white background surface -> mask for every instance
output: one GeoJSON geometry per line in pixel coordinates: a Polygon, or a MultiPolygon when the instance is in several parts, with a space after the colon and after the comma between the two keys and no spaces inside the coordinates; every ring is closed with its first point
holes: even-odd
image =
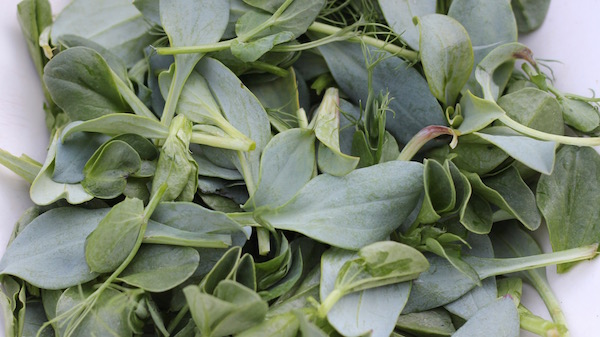
{"type": "MultiPolygon", "coordinates": [[[[43,100],[38,77],[31,61],[16,18],[17,0],[3,0],[0,4],[0,107],[0,147],[16,155],[26,153],[42,163],[45,157],[48,136],[44,123],[43,100]]],[[[600,0],[553,0],[546,21],[540,30],[520,39],[533,50],[535,57],[560,61],[551,65],[556,78],[555,86],[561,90],[582,95],[591,95],[591,88],[600,94],[600,18],[600,0]]],[[[556,275],[554,267],[548,268],[548,276],[566,314],[572,337],[600,336],[600,258],[593,261],[582,263],[566,274],[556,275]]],[[[6,169],[0,166],[0,256],[3,252],[14,223],[31,203],[28,194],[28,183],[6,169]]],[[[523,301],[528,308],[538,315],[549,318],[542,302],[532,289],[528,288],[525,292],[523,301]]],[[[536,236],[546,251],[550,250],[547,235],[543,230],[536,236]]],[[[66,0],[51,0],[55,14],[66,4],[66,0]]]]}

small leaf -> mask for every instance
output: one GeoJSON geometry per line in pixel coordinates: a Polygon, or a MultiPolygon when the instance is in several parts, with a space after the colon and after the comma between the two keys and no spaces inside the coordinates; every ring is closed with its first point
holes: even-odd
{"type": "Polygon", "coordinates": [[[177,247],[165,245],[142,245],[135,257],[123,272],[119,276],[119,280],[128,284],[145,290],[151,292],[163,292],[173,288],[184,282],[193,274],[197,267],[200,259],[198,252],[194,249],[186,247],[177,247]]]}
{"type": "Polygon", "coordinates": [[[127,182],[127,178],[141,168],[141,160],[138,153],[131,146],[124,142],[119,140],[114,140],[107,143],[97,150],[86,164],[83,171],[85,177],[81,183],[85,190],[92,195],[99,198],[110,199],[122,194],[125,189],[127,182]]]}
{"type": "Polygon", "coordinates": [[[513,158],[530,168],[544,174],[551,174],[554,165],[555,153],[558,143],[551,141],[543,141],[524,136],[505,127],[490,127],[478,132],[473,133],[500,148],[513,158]]]}
{"type": "Polygon", "coordinates": [[[142,201],[138,199],[127,199],[113,206],[103,219],[100,222],[95,230],[87,237],[85,247],[85,258],[92,271],[100,273],[106,273],[111,272],[118,268],[132,251],[137,240],[138,234],[143,223],[144,206],[142,201]]]}
{"type": "Polygon", "coordinates": [[[129,107],[119,92],[112,71],[104,59],[95,50],[84,47],[73,47],[62,52],[49,61],[44,70],[43,80],[54,101],[60,107],[67,113],[71,120],[88,120],[112,113],[118,113],[130,111],[129,107]]]}
{"type": "Polygon", "coordinates": [[[467,32],[459,22],[449,16],[438,14],[430,14],[417,19],[420,32],[420,40],[419,49],[424,71],[430,88],[435,97],[446,106],[455,106],[456,99],[469,78],[474,63],[471,41],[467,32]]]}

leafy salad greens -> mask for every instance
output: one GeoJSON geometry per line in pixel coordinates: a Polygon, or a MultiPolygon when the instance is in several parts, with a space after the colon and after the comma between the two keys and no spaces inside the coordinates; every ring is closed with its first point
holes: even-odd
{"type": "Polygon", "coordinates": [[[600,145],[599,99],[559,92],[530,48],[517,42],[517,33],[535,30],[542,22],[550,1],[424,0],[195,0],[75,0],[54,18],[49,0],[23,0],[18,6],[18,18],[44,92],[46,123],[51,135],[44,163],[0,150],[0,162],[28,182],[33,204],[18,221],[0,265],[0,303],[7,336],[399,336],[519,336],[520,328],[542,336],[569,336],[566,318],[547,281],[544,266],[557,265],[559,273],[597,255],[600,232],[600,155],[591,147],[600,145]],[[552,321],[537,316],[520,303],[524,281],[535,288],[550,311],[552,321]],[[544,254],[530,233],[546,223],[554,252],[544,254]]]}

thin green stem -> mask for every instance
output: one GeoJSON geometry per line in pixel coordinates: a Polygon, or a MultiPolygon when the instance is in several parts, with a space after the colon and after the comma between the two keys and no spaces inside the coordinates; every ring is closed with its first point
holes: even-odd
{"type": "Polygon", "coordinates": [[[546,133],[532,128],[530,128],[515,121],[506,115],[502,115],[498,120],[514,130],[521,133],[533,138],[550,141],[554,141],[558,143],[569,145],[580,146],[596,146],[600,145],[600,137],[574,137],[564,136],[546,133]]]}
{"type": "Polygon", "coordinates": [[[206,53],[222,51],[230,48],[232,43],[235,39],[223,41],[211,44],[207,44],[199,46],[172,47],[161,47],[155,48],[157,54],[162,55],[176,55],[180,54],[201,53],[206,53]]]}
{"type": "MultiPolygon", "coordinates": [[[[351,32],[347,32],[347,29],[341,28],[318,22],[315,22],[308,27],[308,31],[329,35],[330,36],[322,39],[311,42],[316,46],[322,45],[326,43],[342,40],[347,40],[351,42],[361,42],[384,50],[412,62],[416,62],[420,59],[418,53],[376,38],[351,32]]],[[[243,42],[239,36],[238,38],[217,43],[198,46],[176,47],[162,47],[156,48],[156,52],[161,55],[168,55],[215,52],[228,49],[230,48],[233,41],[243,42]]],[[[312,48],[312,45],[307,44],[307,46],[300,45],[298,46],[275,46],[272,51],[281,52],[304,50],[308,48],[312,48]]],[[[264,24],[271,23],[267,20],[264,24]]]]}
{"type": "Polygon", "coordinates": [[[207,145],[212,147],[228,149],[245,152],[254,150],[257,145],[253,142],[249,143],[249,142],[241,139],[228,137],[210,135],[202,133],[196,132],[192,132],[190,141],[191,143],[207,145]]]}
{"type": "MultiPolygon", "coordinates": [[[[371,37],[363,35],[353,36],[348,38],[348,41],[353,42],[364,42],[364,43],[384,50],[412,62],[416,62],[420,59],[418,53],[396,45],[371,37]]],[[[315,22],[308,27],[308,31],[330,35],[338,34],[343,29],[337,27],[318,22],[315,22]]]]}
{"type": "Polygon", "coordinates": [[[111,70],[111,73],[116,85],[119,92],[132,109],[135,114],[146,117],[151,118],[154,120],[159,120],[133,92],[129,86],[117,75],[111,70]]]}
{"type": "Polygon", "coordinates": [[[520,304],[518,308],[520,323],[520,327],[525,330],[536,334],[540,336],[547,337],[566,337],[570,334],[566,331],[566,327],[551,321],[548,321],[540,317],[535,315],[522,305],[520,304]]]}
{"type": "MultiPolygon", "coordinates": [[[[558,324],[563,325],[566,329],[567,325],[566,318],[561,308],[560,303],[549,286],[546,280],[540,277],[540,275],[534,272],[529,273],[529,278],[532,285],[537,291],[544,302],[554,322],[558,324]]],[[[567,332],[563,334],[563,337],[569,337],[569,333],[567,332]]]]}
{"type": "Polygon", "coordinates": [[[465,261],[471,265],[476,271],[482,280],[488,277],[543,267],[551,265],[573,262],[590,259],[597,255],[598,244],[585,246],[551,253],[535,255],[523,257],[499,259],[493,258],[482,258],[471,256],[466,256],[465,261]]]}
{"type": "Polygon", "coordinates": [[[288,71],[284,69],[274,65],[264,62],[259,61],[255,61],[251,63],[251,66],[256,69],[264,71],[275,75],[281,77],[287,77],[289,73],[288,71]]]}
{"type": "Polygon", "coordinates": [[[321,318],[326,318],[327,314],[336,303],[345,295],[342,291],[338,289],[334,289],[325,299],[318,308],[318,316],[321,318]]]}
{"type": "Polygon", "coordinates": [[[42,165],[38,163],[32,159],[24,155],[17,157],[6,151],[0,148],[0,165],[2,165],[9,169],[16,174],[20,176],[31,184],[40,172],[42,165]]]}

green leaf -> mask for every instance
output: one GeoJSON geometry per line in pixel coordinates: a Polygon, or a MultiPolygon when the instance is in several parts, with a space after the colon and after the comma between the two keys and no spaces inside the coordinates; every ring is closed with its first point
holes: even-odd
{"type": "Polygon", "coordinates": [[[297,80],[299,80],[293,68],[289,68],[286,77],[277,77],[269,81],[253,81],[247,84],[248,88],[259,100],[267,112],[271,123],[280,133],[288,129],[299,127],[297,112],[300,108],[298,87],[297,80]]]}
{"type": "MultiPolygon", "coordinates": [[[[156,208],[152,214],[151,219],[159,223],[184,231],[193,232],[199,234],[229,234],[242,231],[242,229],[240,225],[228,217],[224,213],[207,209],[197,204],[188,202],[162,202],[156,208]]],[[[149,223],[149,228],[153,227],[149,223]]]]}
{"type": "Polygon", "coordinates": [[[419,212],[418,218],[421,223],[433,223],[441,218],[440,214],[450,211],[455,207],[456,201],[456,191],[452,176],[449,170],[449,166],[445,166],[434,160],[424,159],[424,170],[423,183],[425,187],[425,193],[423,203],[419,212]]]}
{"type": "Polygon", "coordinates": [[[418,335],[439,336],[451,336],[455,331],[452,319],[448,312],[439,308],[433,310],[416,313],[412,313],[399,316],[396,322],[396,327],[402,331],[404,331],[418,335]]]}
{"type": "MultiPolygon", "coordinates": [[[[70,330],[71,336],[78,337],[88,336],[92,330],[99,335],[105,335],[109,336],[114,334],[125,337],[134,335],[128,323],[128,316],[129,312],[135,304],[126,294],[110,288],[106,288],[98,297],[89,313],[83,317],[76,326],[72,326],[73,322],[72,319],[66,320],[59,320],[57,323],[60,335],[65,335],[66,331],[70,330]]],[[[92,293],[94,289],[89,286],[83,287],[72,287],[63,292],[57,303],[56,312],[58,317],[77,305],[81,305],[92,293]]]]}
{"type": "Polygon", "coordinates": [[[265,148],[261,159],[260,174],[257,190],[243,207],[249,211],[263,206],[274,208],[281,206],[290,200],[312,177],[315,164],[315,135],[313,131],[301,129],[291,129],[280,133],[271,139],[265,148]]]}
{"type": "Polygon", "coordinates": [[[112,69],[119,78],[131,88],[132,85],[128,77],[127,68],[122,59],[101,45],[93,41],[77,35],[66,34],[59,37],[57,42],[66,48],[79,47],[86,47],[94,50],[101,55],[106,62],[110,69],[112,69]]]}
{"type": "Polygon", "coordinates": [[[498,99],[498,104],[506,113],[510,118],[521,124],[540,131],[560,135],[564,134],[564,123],[560,105],[556,98],[548,93],[536,88],[525,88],[515,92],[504,95],[498,99]]]}
{"type": "Polygon", "coordinates": [[[156,38],[149,33],[151,26],[131,2],[127,0],[111,0],[99,2],[92,0],[76,0],[64,9],[56,19],[53,25],[51,34],[53,44],[57,45],[61,36],[69,34],[75,34],[93,41],[110,50],[124,60],[129,67],[143,57],[142,48],[150,44],[156,38]]]}
{"type": "Polygon", "coordinates": [[[167,184],[167,189],[163,198],[164,201],[182,200],[183,201],[192,201],[198,187],[198,166],[192,157],[189,151],[189,147],[192,131],[192,123],[186,119],[184,115],[178,115],[173,119],[169,129],[169,135],[161,148],[155,173],[152,182],[152,189],[151,194],[155,194],[162,184],[167,184]]]}
{"type": "Polygon", "coordinates": [[[277,14],[271,15],[267,13],[259,11],[248,11],[237,20],[236,27],[236,33],[241,39],[245,41],[283,32],[290,32],[294,39],[305,33],[310,24],[312,24],[325,4],[325,0],[315,0],[295,1],[285,1],[281,6],[286,6],[283,11],[277,10],[277,14]]]}
{"type": "MultiPolygon", "coordinates": [[[[352,293],[347,293],[336,301],[327,313],[327,319],[337,331],[344,335],[361,335],[368,331],[372,330],[375,336],[388,336],[394,327],[395,321],[402,310],[410,292],[410,283],[405,282],[385,285],[352,293]]],[[[322,255],[321,270],[320,296],[322,303],[338,288],[336,284],[340,276],[339,271],[346,264],[357,258],[357,253],[335,248],[331,248],[322,255]]],[[[371,258],[378,258],[367,252],[371,258]]]]}
{"type": "Polygon", "coordinates": [[[259,165],[261,153],[271,138],[270,126],[266,112],[256,97],[242,83],[239,78],[220,62],[210,58],[206,58],[199,62],[197,70],[207,81],[211,90],[225,117],[237,130],[255,142],[256,146],[253,151],[244,153],[231,151],[224,152],[242,174],[247,184],[251,185],[252,191],[259,179],[259,165]]]}
{"type": "Polygon", "coordinates": [[[224,280],[215,288],[214,295],[203,294],[198,286],[189,286],[183,289],[190,308],[191,315],[203,336],[217,337],[226,336],[244,331],[253,326],[263,321],[268,308],[267,303],[262,301],[258,295],[253,291],[238,283],[228,280],[224,280]]]}
{"type": "Polygon", "coordinates": [[[26,308],[23,321],[22,320],[23,327],[22,336],[31,336],[50,337],[55,336],[53,329],[51,327],[47,326],[37,335],[42,327],[42,325],[48,321],[47,317],[41,302],[27,301],[26,308]]]}
{"type": "Polygon", "coordinates": [[[241,251],[241,247],[232,247],[223,254],[206,275],[200,284],[201,292],[209,294],[213,294],[216,288],[221,281],[234,278],[236,268],[240,259],[241,251]]]}
{"type": "Polygon", "coordinates": [[[30,194],[31,200],[38,205],[48,205],[64,197],[70,204],[79,204],[94,199],[92,195],[88,194],[80,184],[70,184],[58,183],[52,180],[57,146],[60,134],[56,133],[50,144],[45,162],[31,185],[30,194]]]}
{"type": "Polygon", "coordinates": [[[52,177],[55,182],[75,184],[81,182],[85,177],[83,172],[85,165],[99,147],[110,138],[102,134],[88,133],[78,133],[72,134],[67,139],[63,136],[70,128],[78,124],[78,122],[68,124],[62,131],[62,133],[57,143],[54,171],[52,177]]]}
{"type": "MultiPolygon", "coordinates": [[[[542,213],[547,224],[553,250],[558,251],[598,242],[600,238],[600,211],[597,206],[600,202],[600,157],[594,149],[587,147],[564,146],[559,150],[554,170],[551,175],[544,175],[540,177],[536,193],[537,204],[542,213]]],[[[574,265],[558,265],[558,272],[564,272],[574,265]]]]}
{"type": "Polygon", "coordinates": [[[504,89],[510,76],[510,69],[506,68],[513,65],[516,59],[524,59],[530,62],[534,62],[532,59],[532,52],[525,46],[519,43],[515,42],[502,44],[496,47],[484,57],[475,69],[475,78],[480,85],[483,92],[483,97],[488,100],[496,101],[504,89]]]}
{"type": "Polygon", "coordinates": [[[504,110],[498,106],[495,102],[477,97],[469,91],[462,97],[460,102],[462,115],[464,118],[458,129],[461,135],[464,135],[481,130],[505,114],[504,110]]]}
{"type": "Polygon", "coordinates": [[[418,27],[414,25],[413,20],[414,17],[420,17],[428,14],[432,14],[436,12],[436,0],[422,0],[418,1],[402,0],[378,0],[383,14],[388,24],[396,34],[400,35],[402,40],[406,42],[413,50],[418,50],[420,38],[418,27]]]}
{"type": "Polygon", "coordinates": [[[183,230],[153,221],[150,221],[144,234],[143,243],[162,244],[166,244],[176,246],[180,246],[202,248],[228,248],[232,243],[231,235],[225,234],[218,234],[206,233],[204,228],[200,227],[197,231],[187,230],[183,230]]]}
{"type": "Polygon", "coordinates": [[[525,183],[520,176],[517,170],[513,167],[510,167],[498,174],[483,180],[477,175],[471,173],[463,172],[469,180],[473,188],[474,192],[513,216],[529,229],[534,230],[538,228],[541,223],[541,216],[536,205],[536,199],[532,191],[525,183]]]}
{"type": "MultiPolygon", "coordinates": [[[[219,41],[224,33],[227,25],[229,13],[229,2],[221,0],[217,1],[203,0],[190,2],[183,0],[160,1],[160,17],[163,28],[169,39],[171,47],[195,46],[219,41]]],[[[198,62],[205,55],[202,53],[174,55],[174,72],[166,101],[165,109],[161,118],[163,122],[168,125],[174,116],[180,95],[188,77],[198,62]]]]}
{"type": "Polygon", "coordinates": [[[122,194],[125,189],[127,182],[127,177],[141,169],[141,160],[138,153],[128,144],[119,140],[113,140],[106,143],[98,149],[86,164],[83,169],[84,177],[81,184],[86,191],[92,195],[99,198],[110,199],[122,194]]]}
{"type": "Polygon", "coordinates": [[[370,243],[385,239],[409,214],[416,205],[422,192],[422,165],[412,162],[393,161],[356,170],[343,177],[337,177],[324,174],[318,176],[305,185],[292,200],[279,208],[262,210],[255,215],[260,221],[264,221],[276,228],[299,232],[319,241],[327,243],[337,247],[357,250],[370,243]]]}
{"type": "Polygon", "coordinates": [[[599,127],[600,125],[600,114],[595,107],[586,102],[568,98],[563,98],[558,100],[561,105],[564,119],[566,124],[573,127],[578,130],[585,132],[590,132],[599,127]]]}
{"type": "Polygon", "coordinates": [[[316,112],[313,121],[311,124],[314,128],[316,138],[320,141],[317,161],[322,172],[338,176],[342,176],[347,174],[353,170],[359,163],[359,158],[347,155],[341,152],[339,139],[340,127],[339,94],[337,88],[329,88],[325,93],[323,99],[316,112]]]}
{"type": "Polygon", "coordinates": [[[51,210],[41,215],[31,222],[17,237],[7,249],[0,263],[0,273],[16,276],[37,287],[48,289],[61,289],[87,282],[96,278],[97,274],[92,272],[86,262],[84,251],[86,237],[92,232],[108,212],[108,209],[89,210],[73,207],[66,207],[51,210]]]}
{"type": "Polygon", "coordinates": [[[117,113],[113,114],[109,114],[74,125],[65,131],[63,138],[67,138],[77,132],[90,132],[103,133],[109,135],[118,135],[128,133],[135,134],[146,138],[163,139],[168,136],[168,128],[157,121],[148,117],[129,114],[124,114],[117,113]]]}
{"type": "Polygon", "coordinates": [[[144,206],[142,201],[138,199],[130,199],[126,199],[112,207],[106,215],[100,222],[95,230],[87,237],[85,247],[85,258],[92,271],[99,273],[106,273],[111,272],[118,268],[128,256],[134,248],[138,235],[143,223],[144,213],[144,206]]]}
{"type": "Polygon", "coordinates": [[[132,286],[140,288],[150,292],[163,292],[173,288],[186,281],[194,272],[198,265],[200,257],[198,252],[195,249],[187,247],[177,247],[165,245],[142,245],[135,257],[123,272],[119,276],[119,280],[132,286]]]}
{"type": "Polygon", "coordinates": [[[44,66],[47,62],[39,45],[39,38],[45,28],[52,24],[53,19],[50,4],[48,0],[26,0],[20,2],[17,7],[17,16],[21,29],[26,41],[29,53],[33,61],[39,76],[42,76],[44,66]]]}
{"type": "Polygon", "coordinates": [[[512,7],[518,27],[518,31],[521,33],[527,33],[535,30],[543,23],[549,8],[550,2],[549,0],[511,0],[512,7]]]}
{"type": "Polygon", "coordinates": [[[474,134],[498,147],[515,159],[530,168],[544,174],[551,174],[554,165],[555,152],[558,145],[557,142],[537,140],[520,134],[506,127],[489,127],[479,132],[475,132],[474,134]]]}
{"type": "Polygon", "coordinates": [[[430,14],[417,19],[420,32],[420,54],[424,72],[428,81],[429,87],[434,96],[446,106],[454,106],[458,96],[469,78],[474,63],[472,46],[467,32],[460,23],[449,16],[438,14],[430,14]]]}
{"type": "Polygon", "coordinates": [[[283,31],[281,32],[257,39],[250,42],[241,42],[236,39],[233,40],[230,47],[232,54],[243,62],[252,62],[256,61],[275,46],[284,43],[288,42],[294,39],[294,33],[287,31],[283,31]]]}
{"type": "MultiPolygon", "coordinates": [[[[474,288],[456,300],[444,306],[444,308],[454,315],[456,315],[466,320],[470,318],[485,306],[494,301],[498,297],[496,281],[496,277],[492,277],[482,280],[482,285],[474,288]]],[[[494,252],[494,248],[487,235],[479,235],[470,233],[467,239],[467,241],[472,248],[468,250],[463,247],[463,252],[471,255],[489,258],[495,257],[494,252]]],[[[538,254],[542,252],[531,254],[531,255],[538,254]]]]}
{"type": "Polygon", "coordinates": [[[460,137],[459,143],[456,148],[451,150],[450,153],[454,158],[452,158],[453,163],[461,170],[478,174],[482,176],[490,173],[502,167],[501,165],[510,157],[504,151],[475,135],[469,134],[460,137]]]}
{"type": "Polygon", "coordinates": [[[292,312],[274,316],[253,327],[250,328],[236,335],[236,337],[296,337],[300,324],[297,318],[292,312]]]}
{"type": "Polygon", "coordinates": [[[519,326],[519,315],[513,301],[510,297],[505,297],[490,304],[481,310],[470,319],[459,329],[451,336],[460,337],[482,337],[486,336],[509,337],[518,337],[520,333],[519,326]]]}
{"type": "MultiPolygon", "coordinates": [[[[369,54],[378,55],[383,59],[373,68],[373,93],[384,93],[388,91],[391,99],[389,109],[394,111],[394,115],[389,115],[386,120],[386,129],[401,143],[407,143],[415,134],[428,125],[446,125],[445,119],[439,103],[431,93],[426,80],[421,76],[415,68],[409,66],[408,63],[399,58],[367,46],[369,54]]],[[[366,102],[369,93],[368,82],[368,73],[365,67],[365,57],[360,45],[348,42],[333,42],[318,48],[324,57],[333,76],[343,92],[357,105],[361,102],[366,102]]]]}
{"type": "MultiPolygon", "coordinates": [[[[448,13],[448,16],[452,17],[462,24],[468,33],[473,47],[474,55],[474,65],[477,66],[491,50],[502,44],[517,41],[517,27],[513,12],[511,8],[509,0],[494,1],[478,0],[456,0],[451,3],[448,13]]],[[[513,63],[509,63],[496,71],[494,81],[502,91],[512,73],[513,63]]],[[[478,94],[482,92],[478,85],[475,78],[475,67],[470,78],[463,91],[468,91],[478,94]]]]}
{"type": "Polygon", "coordinates": [[[65,111],[71,120],[88,120],[112,113],[117,113],[130,111],[129,107],[120,93],[112,71],[102,56],[92,49],[84,47],[72,47],[58,54],[45,66],[43,79],[55,103],[65,111]]]}

